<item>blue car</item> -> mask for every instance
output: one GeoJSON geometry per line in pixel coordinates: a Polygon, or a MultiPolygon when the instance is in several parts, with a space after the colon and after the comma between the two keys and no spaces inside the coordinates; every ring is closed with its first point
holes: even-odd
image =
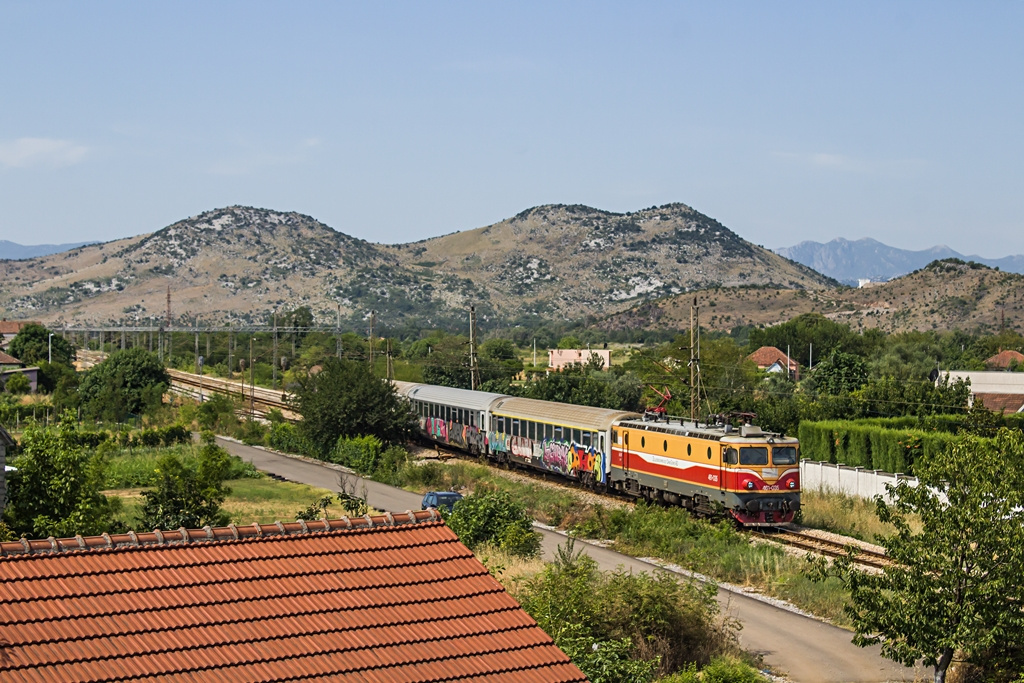
{"type": "Polygon", "coordinates": [[[450,514],[456,502],[463,499],[462,495],[456,492],[446,491],[430,491],[424,495],[422,503],[422,509],[443,509],[450,514]]]}

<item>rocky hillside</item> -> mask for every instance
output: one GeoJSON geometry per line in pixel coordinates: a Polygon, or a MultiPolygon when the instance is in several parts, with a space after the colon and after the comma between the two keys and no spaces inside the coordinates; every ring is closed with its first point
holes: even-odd
{"type": "Polygon", "coordinates": [[[613,314],[641,302],[710,286],[753,285],[814,290],[834,284],[815,272],[742,239],[721,224],[680,203],[626,214],[615,214],[581,206],[541,206],[488,227],[404,245],[385,246],[349,237],[305,215],[234,206],[204,213],[145,235],[24,261],[0,261],[0,275],[6,284],[0,296],[0,308],[6,317],[83,324],[134,322],[145,324],[165,316],[167,287],[171,292],[174,323],[187,325],[197,318],[217,323],[265,321],[271,312],[309,305],[321,322],[333,322],[340,311],[347,327],[358,323],[376,309],[383,325],[438,327],[464,324],[469,304],[476,304],[480,318],[508,322],[545,314],[572,319],[613,314]]]}
{"type": "Polygon", "coordinates": [[[961,329],[995,332],[1004,326],[1024,333],[1024,276],[957,259],[934,261],[922,269],[892,281],[858,289],[842,288],[837,289],[801,290],[754,287],[736,288],[710,288],[693,294],[644,303],[603,320],[600,325],[608,329],[641,329],[688,328],[691,302],[696,295],[700,308],[701,324],[711,329],[727,331],[739,325],[771,325],[786,321],[803,313],[817,312],[850,325],[854,329],[877,328],[890,332],[961,329]]]}
{"type": "Polygon", "coordinates": [[[530,209],[498,224],[392,248],[403,265],[424,275],[441,273],[473,282],[490,293],[491,303],[505,309],[510,306],[524,316],[549,315],[570,318],[625,309],[637,302],[713,286],[757,285],[801,289],[818,289],[837,284],[809,269],[744,240],[718,222],[680,203],[623,214],[612,213],[583,206],[547,205],[530,209]]]}

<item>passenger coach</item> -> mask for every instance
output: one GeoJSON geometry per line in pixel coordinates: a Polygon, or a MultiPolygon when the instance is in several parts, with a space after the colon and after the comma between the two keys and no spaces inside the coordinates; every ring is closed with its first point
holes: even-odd
{"type": "Polygon", "coordinates": [[[617,420],[640,418],[639,413],[582,406],[516,397],[503,397],[491,405],[491,425],[488,431],[489,453],[492,459],[508,462],[557,473],[591,486],[607,484],[611,460],[611,427],[617,420]]]}

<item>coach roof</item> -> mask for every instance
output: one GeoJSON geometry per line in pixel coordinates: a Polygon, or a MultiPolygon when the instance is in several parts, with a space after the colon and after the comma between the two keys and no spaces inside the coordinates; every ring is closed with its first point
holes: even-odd
{"type": "Polygon", "coordinates": [[[456,388],[436,386],[423,384],[412,388],[407,395],[411,400],[415,400],[458,407],[473,410],[488,410],[497,399],[507,398],[506,395],[495,393],[474,391],[456,388]]]}
{"type": "Polygon", "coordinates": [[[638,413],[626,411],[575,405],[525,398],[507,397],[495,404],[491,409],[494,414],[535,421],[552,423],[599,431],[608,430],[616,420],[637,418],[641,417],[638,413]]]}

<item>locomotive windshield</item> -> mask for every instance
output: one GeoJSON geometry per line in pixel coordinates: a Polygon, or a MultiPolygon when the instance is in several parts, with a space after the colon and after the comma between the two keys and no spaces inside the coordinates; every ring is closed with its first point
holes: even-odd
{"type": "Polygon", "coordinates": [[[755,466],[768,464],[768,447],[740,447],[740,464],[755,466]]]}
{"type": "Polygon", "coordinates": [[[791,446],[777,446],[773,448],[772,455],[772,460],[775,465],[792,465],[797,463],[797,457],[796,448],[791,446]]]}

